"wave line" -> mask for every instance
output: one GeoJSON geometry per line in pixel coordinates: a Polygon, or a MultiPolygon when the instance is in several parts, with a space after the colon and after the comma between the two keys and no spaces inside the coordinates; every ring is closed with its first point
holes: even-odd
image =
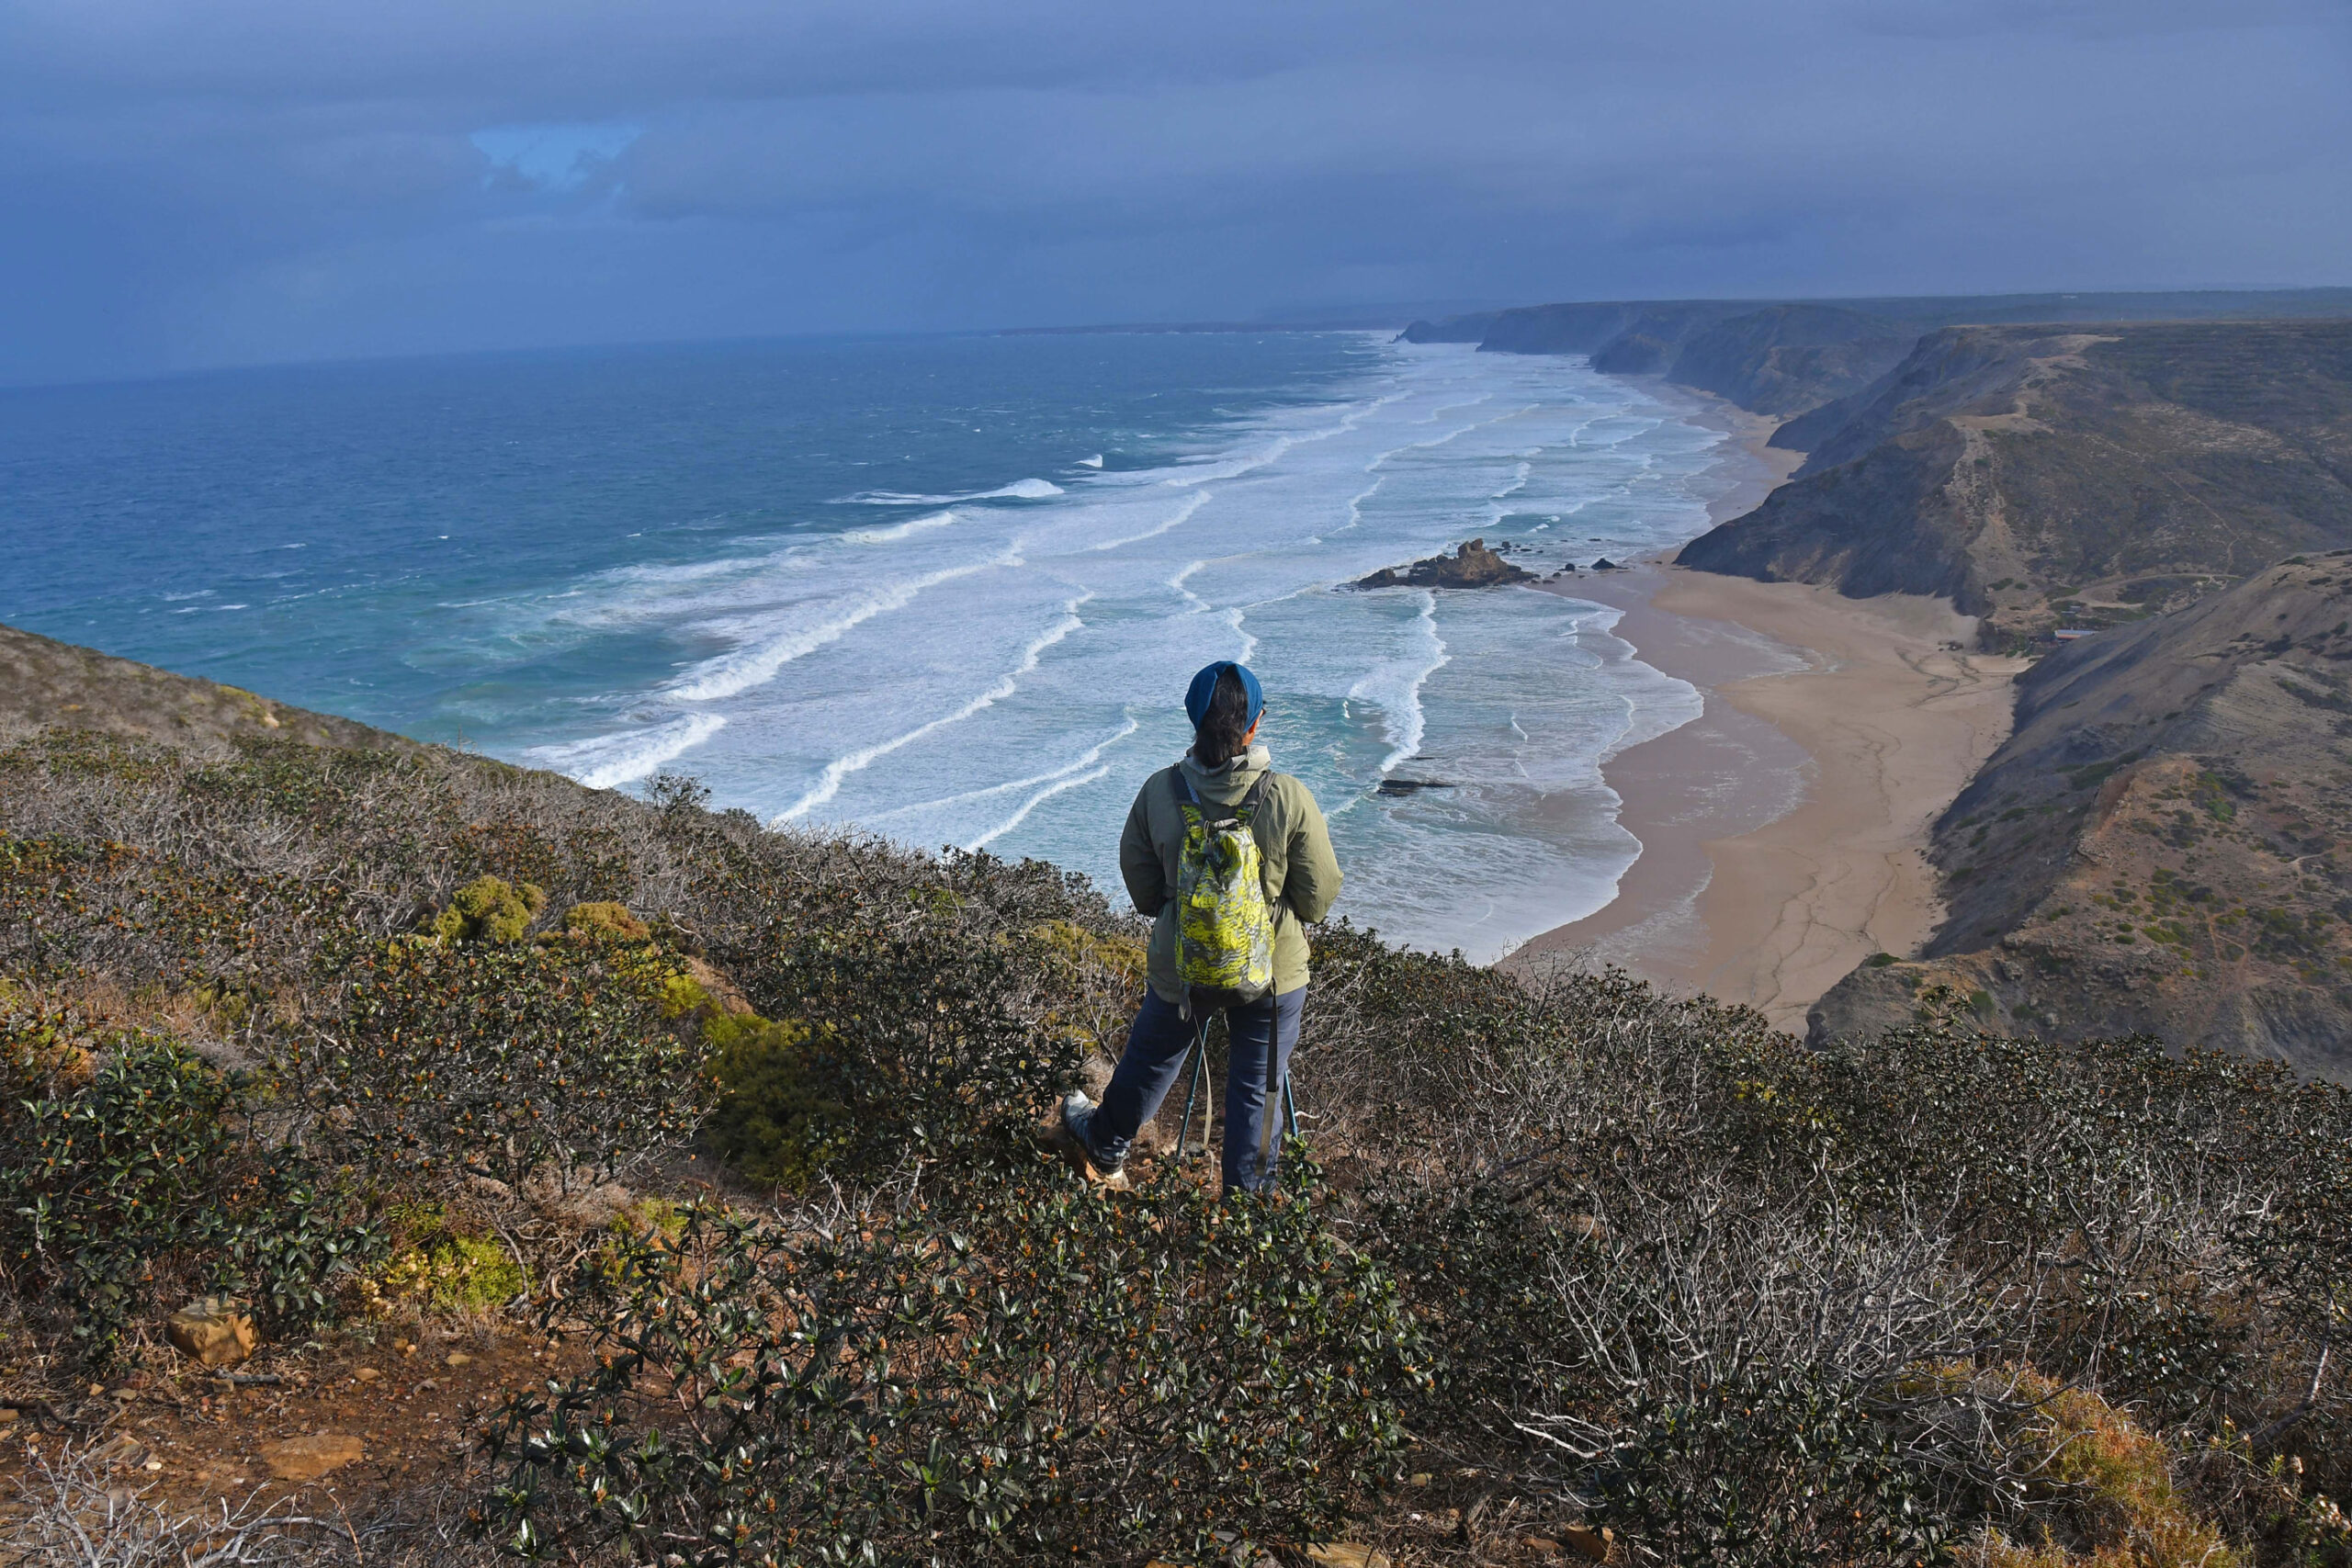
{"type": "Polygon", "coordinates": [[[848,775],[906,746],[972,716],[1012,695],[1018,688],[1020,678],[1036,670],[1044,652],[1086,625],[1076,611],[1094,596],[1088,592],[1065,602],[1064,618],[1026,645],[1020,663],[956,711],[933,719],[907,732],[845,755],[827,764],[818,783],[795,804],[770,820],[773,826],[794,820],[834,798],[848,775]]]}
{"type": "Polygon", "coordinates": [[[1041,804],[1055,795],[1096,781],[1107,775],[1111,769],[1105,764],[1087,773],[1057,782],[1033,796],[1004,822],[964,846],[967,852],[977,852],[1018,826],[1041,804]]]}
{"type": "Polygon", "coordinates": [[[902,607],[933,586],[994,569],[1024,565],[1017,552],[1009,552],[986,559],[890,584],[854,597],[848,610],[823,622],[740,649],[706,662],[697,672],[669,688],[665,694],[675,701],[705,702],[732,696],[774,679],[785,665],[839,639],[865,621],[902,607]]]}
{"type": "Polygon", "coordinates": [[[523,754],[537,764],[565,774],[590,789],[612,789],[651,774],[663,764],[703,742],[727,725],[725,716],[710,714],[690,714],[639,729],[615,732],[572,742],[531,748],[523,754]]]}

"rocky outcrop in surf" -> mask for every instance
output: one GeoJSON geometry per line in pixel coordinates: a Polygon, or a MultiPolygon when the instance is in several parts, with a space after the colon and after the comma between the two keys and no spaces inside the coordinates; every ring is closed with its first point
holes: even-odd
{"type": "Polygon", "coordinates": [[[1464,542],[1453,556],[1440,554],[1413,563],[1403,569],[1383,569],[1358,581],[1353,586],[1363,589],[1406,586],[1435,588],[1472,589],[1536,581],[1536,575],[1510,563],[1487,546],[1481,537],[1464,542]]]}

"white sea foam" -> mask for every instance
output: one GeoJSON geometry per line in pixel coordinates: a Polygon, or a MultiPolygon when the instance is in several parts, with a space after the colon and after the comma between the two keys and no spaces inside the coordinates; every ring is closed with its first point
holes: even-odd
{"type": "Polygon", "coordinates": [[[1346,694],[1351,702],[1368,702],[1380,708],[1389,750],[1377,768],[1383,777],[1420,751],[1427,722],[1420,694],[1425,682],[1449,661],[1447,646],[1436,626],[1436,594],[1430,589],[1410,590],[1421,602],[1417,620],[1422,645],[1403,657],[1385,661],[1358,680],[1346,694]]]}
{"type": "Polygon", "coordinates": [[[590,788],[609,789],[650,776],[660,767],[716,735],[728,722],[724,716],[707,713],[684,715],[650,726],[590,738],[580,741],[532,748],[524,754],[540,766],[562,773],[590,788]]]}
{"type": "Polygon", "coordinates": [[[1077,466],[1099,470],[1104,466],[1104,457],[1101,454],[1097,454],[1079,460],[1077,466]]]}
{"type": "Polygon", "coordinates": [[[1116,730],[1069,763],[1054,770],[932,799],[926,799],[865,817],[868,825],[876,825],[919,814],[931,812],[1059,781],[1098,763],[1106,749],[1136,733],[1139,726],[1134,718],[1127,718],[1116,730]]]}
{"type": "MultiPolygon", "coordinates": [[[[1211,659],[1243,657],[1268,680],[1275,756],[1323,801],[1350,875],[1349,911],[1395,937],[1487,956],[1599,906],[1638,852],[1598,771],[1610,750],[1680,720],[1690,690],[1638,664],[1599,609],[1552,594],[1340,591],[1332,586],[1501,528],[1538,569],[1668,547],[1704,527],[1704,477],[1717,439],[1666,418],[1653,399],[1566,361],[1365,342],[1362,378],[1342,400],[1246,409],[1219,434],[1151,468],[1084,471],[1067,493],[1040,480],[967,497],[872,491],[848,500],[910,509],[904,523],[723,544],[726,561],[585,580],[582,598],[534,602],[548,635],[509,636],[518,649],[561,646],[568,628],[666,629],[705,657],[652,694],[731,724],[693,759],[720,799],[793,824],[861,826],[928,846],[946,842],[1041,856],[1116,887],[1116,825],[1136,786],[1189,739],[1179,700],[1188,673],[1211,659]],[[1412,772],[1454,788],[1382,797],[1377,783],[1423,755],[1412,772]],[[1503,516],[1577,517],[1574,539],[1503,516]]],[[[618,752],[576,758],[579,770],[620,777],[618,752]]],[[[658,724],[597,743],[655,742],[658,724]]]]}
{"type": "Polygon", "coordinates": [[[1240,606],[1227,610],[1225,619],[1240,639],[1239,647],[1232,656],[1237,662],[1247,663],[1254,658],[1261,640],[1245,628],[1246,613],[1240,606]]]}
{"type": "Polygon", "coordinates": [[[1160,481],[1170,486],[1193,486],[1215,480],[1235,479],[1271,466],[1298,446],[1326,441],[1348,434],[1380,411],[1406,398],[1406,392],[1383,394],[1356,406],[1345,407],[1337,422],[1328,426],[1278,436],[1259,448],[1221,458],[1211,458],[1160,481]]]}
{"type": "Polygon", "coordinates": [[[1052,797],[1097,781],[1110,773],[1109,766],[1102,766],[1050,784],[1028,799],[1011,817],[964,846],[967,851],[976,852],[1021,826],[1038,807],[1052,797]]]}
{"type": "Polygon", "coordinates": [[[952,525],[957,518],[954,511],[943,511],[881,528],[852,530],[840,536],[846,542],[866,545],[894,543],[919,534],[952,525]]]}
{"type": "Polygon", "coordinates": [[[1027,478],[994,490],[958,495],[926,495],[885,491],[862,492],[842,499],[847,502],[877,505],[927,505],[943,506],[972,502],[1001,499],[1045,500],[1066,494],[1062,487],[1039,478],[1027,478]]]}
{"type": "Polygon", "coordinates": [[[1196,492],[1186,499],[1164,520],[1137,533],[1106,540],[1086,547],[1091,552],[1104,552],[1117,549],[1163,535],[1182,525],[1211,499],[1208,492],[1196,492]]]}
{"type": "Polygon", "coordinates": [[[987,570],[1021,565],[1021,557],[1009,553],[882,585],[826,603],[798,619],[798,624],[704,663],[668,689],[666,694],[676,701],[708,702],[731,697],[774,680],[784,666],[835,641],[872,618],[904,607],[929,588],[987,570]]]}
{"type": "Polygon", "coordinates": [[[1024,647],[1020,663],[959,707],[896,736],[842,756],[827,764],[817,784],[775,819],[773,825],[796,820],[835,797],[844,779],[888,754],[971,717],[1013,694],[1022,677],[1035,670],[1046,651],[1085,626],[1077,612],[1092,595],[1075,596],[1065,604],[1063,617],[1024,647]]]}
{"type": "MultiPolygon", "coordinates": [[[[1350,497],[1346,506],[1347,521],[1332,532],[1351,531],[1360,528],[1363,521],[1363,505],[1376,493],[1384,481],[1382,477],[1374,477],[1371,485],[1363,491],[1350,497]]],[[[1372,467],[1377,467],[1377,458],[1372,467]]]]}

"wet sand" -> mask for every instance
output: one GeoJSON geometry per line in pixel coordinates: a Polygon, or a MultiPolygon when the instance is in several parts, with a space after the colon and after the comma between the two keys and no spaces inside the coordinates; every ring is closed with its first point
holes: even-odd
{"type": "MultiPolygon", "coordinates": [[[[1702,716],[1604,764],[1604,778],[1624,801],[1621,821],[1645,846],[1611,903],[1592,916],[1536,937],[1504,962],[1512,966],[1566,953],[1621,966],[1655,982],[1758,1007],[1776,1025],[1802,1033],[1807,1007],[1855,965],[1877,951],[1906,955],[1929,935],[1943,914],[1923,852],[1931,824],[2009,730],[2012,679],[2026,662],[1973,652],[1974,624],[1943,601],[1903,594],[1855,601],[1808,584],[1757,582],[1645,561],[1622,572],[1581,576],[1545,586],[1624,612],[1615,629],[1650,665],[1701,687],[1702,716]]],[[[1720,404],[1712,411],[1759,460],[1758,469],[1716,506],[1718,519],[1745,513],[1792,468],[1797,456],[1761,447],[1772,423],[1720,404]]]]}

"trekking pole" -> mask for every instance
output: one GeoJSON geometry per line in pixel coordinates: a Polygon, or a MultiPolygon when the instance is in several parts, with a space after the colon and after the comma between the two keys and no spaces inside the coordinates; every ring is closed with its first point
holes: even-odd
{"type": "MultiPolygon", "coordinates": [[[[1180,1137],[1173,1158],[1179,1165],[1184,1160],[1194,1101],[1199,1097],[1205,1075],[1205,1055],[1208,1021],[1204,1010],[1195,1022],[1193,1040],[1190,1052],[1193,1061],[1192,1077],[1180,1130],[1180,1137]]],[[[1211,1106],[1208,1116],[1204,1116],[1203,1149],[1206,1149],[1209,1119],[1214,1113],[1211,1106]]]]}
{"type": "Polygon", "coordinates": [[[1301,1137],[1298,1123],[1298,1115],[1291,1075],[1285,1070],[1282,1087],[1282,1097],[1286,1116],[1288,1135],[1295,1140],[1301,1137]]]}

